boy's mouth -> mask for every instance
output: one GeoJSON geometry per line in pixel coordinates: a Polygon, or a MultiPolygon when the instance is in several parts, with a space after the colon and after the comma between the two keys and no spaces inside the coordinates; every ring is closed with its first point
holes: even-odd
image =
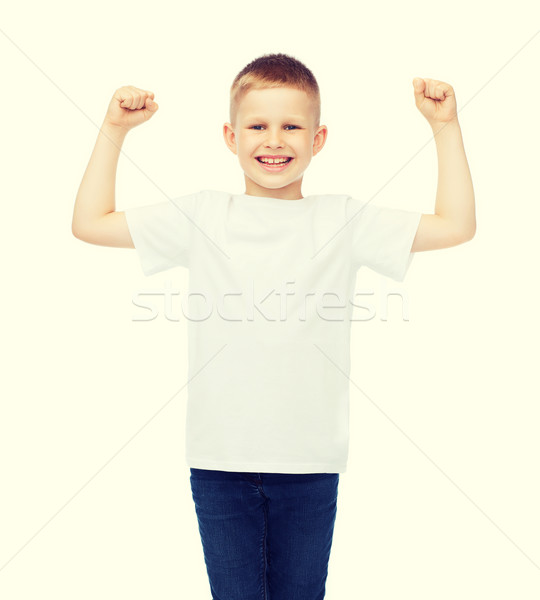
{"type": "Polygon", "coordinates": [[[266,171],[283,171],[286,167],[293,159],[292,157],[280,156],[257,156],[256,159],[266,171]]]}

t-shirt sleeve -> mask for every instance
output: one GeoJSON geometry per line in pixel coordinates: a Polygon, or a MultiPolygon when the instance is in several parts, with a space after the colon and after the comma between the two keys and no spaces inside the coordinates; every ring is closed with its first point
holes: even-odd
{"type": "Polygon", "coordinates": [[[195,193],[151,205],[130,208],[125,210],[127,223],[144,275],[148,276],[178,266],[189,267],[189,255],[190,245],[198,194],[195,193]]]}
{"type": "Polygon", "coordinates": [[[415,255],[411,249],[418,227],[422,213],[418,212],[375,205],[369,202],[349,198],[347,209],[347,218],[348,224],[352,229],[352,243],[353,263],[357,269],[362,266],[366,266],[379,273],[398,281],[403,281],[415,255]]]}

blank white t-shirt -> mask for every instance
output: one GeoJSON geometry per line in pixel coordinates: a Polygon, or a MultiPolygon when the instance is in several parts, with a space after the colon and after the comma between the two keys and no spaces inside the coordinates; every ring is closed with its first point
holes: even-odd
{"type": "Polygon", "coordinates": [[[311,195],[295,201],[208,190],[159,203],[125,210],[127,222],[145,276],[178,266],[189,268],[189,293],[181,308],[188,324],[188,398],[186,420],[186,461],[189,467],[229,471],[293,473],[342,473],[346,471],[349,441],[350,326],[357,270],[363,266],[402,282],[415,254],[410,252],[422,213],[379,206],[344,195],[311,195]]]}

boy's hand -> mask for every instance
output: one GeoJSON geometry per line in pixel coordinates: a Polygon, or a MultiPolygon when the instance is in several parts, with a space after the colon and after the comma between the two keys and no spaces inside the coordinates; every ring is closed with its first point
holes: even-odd
{"type": "Polygon", "coordinates": [[[457,110],[454,92],[452,86],[444,82],[432,79],[413,78],[415,102],[417,107],[427,120],[432,127],[437,124],[446,123],[453,120],[457,120],[457,110]]]}
{"type": "Polygon", "coordinates": [[[152,92],[131,86],[125,86],[116,90],[111,100],[103,123],[120,127],[127,132],[134,127],[150,119],[160,106],[153,100],[154,96],[152,92]]]}

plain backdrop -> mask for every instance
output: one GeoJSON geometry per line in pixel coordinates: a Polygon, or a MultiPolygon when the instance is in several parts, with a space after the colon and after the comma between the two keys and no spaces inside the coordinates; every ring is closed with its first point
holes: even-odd
{"type": "Polygon", "coordinates": [[[1,86],[1,152],[2,359],[0,434],[0,596],[6,600],[68,600],[210,599],[209,588],[184,456],[187,359],[186,319],[168,320],[161,310],[154,320],[135,320],[142,312],[132,302],[133,294],[170,285],[186,293],[189,273],[182,267],[144,278],[135,250],[98,247],[76,239],[71,232],[73,204],[109,102],[117,87],[132,85],[153,91],[160,108],[152,120],[128,133],[117,172],[116,209],[151,204],[206,188],[244,192],[243,172],[223,141],[222,126],[228,119],[228,91],[234,77],[249,61],[265,53],[286,52],[306,63],[321,86],[322,121],[330,130],[325,148],[313,160],[304,177],[302,193],[347,193],[383,205],[433,213],[437,181],[437,153],[429,125],[414,104],[412,79],[419,76],[452,84],[476,197],[478,231],[471,242],[452,248],[416,254],[404,283],[396,283],[365,268],[358,272],[357,291],[371,291],[374,318],[352,323],[350,446],[348,469],[340,478],[338,511],[327,585],[327,600],[470,600],[537,599],[540,594],[540,532],[538,336],[539,104],[540,10],[535,2],[490,3],[486,2],[294,2],[69,2],[5,4],[0,17],[1,86]]]}

